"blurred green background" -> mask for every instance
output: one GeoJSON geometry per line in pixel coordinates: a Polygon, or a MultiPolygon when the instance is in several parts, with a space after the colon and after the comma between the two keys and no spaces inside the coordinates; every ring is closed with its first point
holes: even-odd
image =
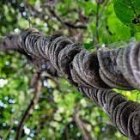
{"type": "MultiPolygon", "coordinates": [[[[95,50],[105,44],[109,47],[119,47],[126,42],[129,42],[133,40],[140,40],[139,24],[140,22],[139,9],[135,7],[137,15],[133,13],[133,9],[126,7],[131,5],[127,4],[124,6],[119,0],[110,1],[112,0],[23,0],[0,0],[0,36],[2,38],[10,33],[17,33],[23,29],[30,28],[36,28],[42,32],[47,36],[57,33],[63,34],[69,37],[73,40],[81,43],[84,47],[90,51],[95,50]],[[129,12],[123,12],[123,9],[129,12]]],[[[91,140],[125,140],[128,138],[125,137],[116,130],[108,117],[101,109],[88,99],[83,97],[79,92],[64,79],[53,79],[48,77],[44,72],[41,81],[43,85],[40,92],[38,103],[35,104],[34,109],[32,108],[26,120],[23,124],[21,134],[21,140],[91,140]]],[[[36,72],[29,61],[23,56],[14,52],[0,52],[0,140],[14,140],[17,134],[19,123],[23,117],[25,111],[28,107],[34,95],[34,87],[31,86],[32,81],[36,72]]],[[[116,90],[127,97],[126,98],[139,102],[140,97],[139,95],[139,91],[131,91],[133,92],[116,90]]]]}

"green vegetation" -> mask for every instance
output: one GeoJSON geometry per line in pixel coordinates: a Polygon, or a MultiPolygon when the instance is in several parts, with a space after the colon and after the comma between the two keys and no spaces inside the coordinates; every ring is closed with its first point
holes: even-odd
{"type": "MultiPolygon", "coordinates": [[[[37,74],[35,69],[25,57],[15,52],[0,52],[0,139],[7,140],[14,140],[17,134],[20,133],[21,140],[79,140],[87,138],[97,140],[124,140],[128,139],[125,137],[116,130],[110,120],[104,112],[89,99],[85,98],[72,86],[64,79],[54,79],[43,72],[41,80],[42,86],[38,92],[35,86],[36,76],[37,74]],[[39,97],[36,97],[38,101],[33,104],[29,112],[25,112],[31,103],[32,99],[36,96],[34,95],[39,93],[39,97]],[[21,132],[19,132],[19,125],[24,116],[25,113],[26,117],[21,127],[23,128],[21,132]]],[[[19,0],[1,0],[0,3],[0,34],[1,38],[11,32],[17,32],[27,28],[36,28],[44,33],[44,34],[49,35],[60,33],[68,36],[75,41],[81,43],[87,50],[95,50],[105,44],[109,47],[118,47],[127,42],[134,40],[140,40],[140,1],[138,0],[114,0],[115,1],[107,0],[31,0],[25,1],[19,0]]],[[[139,101],[139,91],[117,91],[131,100],[139,101]]]]}

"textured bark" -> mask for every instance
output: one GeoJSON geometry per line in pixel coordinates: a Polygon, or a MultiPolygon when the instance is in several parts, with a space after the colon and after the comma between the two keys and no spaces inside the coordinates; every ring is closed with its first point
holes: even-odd
{"type": "Polygon", "coordinates": [[[128,46],[124,48],[114,49],[110,50],[106,48],[102,48],[95,52],[89,52],[83,48],[82,48],[80,44],[76,44],[69,39],[63,36],[57,35],[46,37],[41,33],[34,29],[30,29],[22,32],[18,35],[12,35],[2,40],[0,46],[0,50],[15,50],[25,55],[33,61],[33,64],[40,68],[45,70],[49,73],[54,76],[64,76],[75,86],[83,93],[104,109],[120,132],[127,136],[132,140],[136,140],[140,139],[140,104],[135,102],[129,101],[119,94],[111,90],[112,88],[125,89],[125,90],[140,89],[140,57],[139,59],[140,51],[140,44],[135,42],[128,44],[128,46]]]}

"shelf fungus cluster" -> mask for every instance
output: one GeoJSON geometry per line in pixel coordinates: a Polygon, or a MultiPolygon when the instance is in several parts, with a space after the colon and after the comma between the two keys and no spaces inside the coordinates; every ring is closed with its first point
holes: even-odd
{"type": "Polygon", "coordinates": [[[109,116],[114,124],[119,129],[121,133],[127,136],[133,140],[140,140],[140,106],[137,102],[129,101],[123,96],[111,90],[113,88],[115,88],[127,90],[140,89],[140,44],[135,42],[130,43],[126,47],[115,49],[102,48],[94,52],[90,52],[86,50],[79,44],[75,43],[68,38],[60,35],[57,35],[46,37],[41,33],[33,29],[22,31],[19,35],[13,35],[9,36],[2,40],[0,46],[0,50],[10,49],[15,50],[25,55],[32,60],[34,65],[36,65],[54,76],[64,76],[85,95],[91,99],[97,104],[102,107],[109,116]]]}

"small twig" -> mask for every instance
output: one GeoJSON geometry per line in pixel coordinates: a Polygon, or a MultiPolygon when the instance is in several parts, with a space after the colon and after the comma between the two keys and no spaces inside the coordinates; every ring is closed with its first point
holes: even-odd
{"type": "Polygon", "coordinates": [[[83,139],[86,140],[93,140],[93,139],[89,133],[85,125],[85,124],[81,118],[80,118],[79,114],[79,110],[78,106],[75,110],[74,114],[74,118],[73,118],[77,125],[79,129],[80,129],[83,136],[83,139]]]}
{"type": "Polygon", "coordinates": [[[23,115],[21,119],[17,128],[17,130],[15,140],[19,140],[21,136],[22,130],[25,122],[29,117],[29,116],[32,112],[32,111],[37,103],[40,95],[41,88],[42,86],[41,87],[40,77],[40,73],[38,73],[36,74],[35,89],[34,96],[31,101],[23,115]]]}
{"type": "Polygon", "coordinates": [[[100,16],[105,15],[103,14],[109,4],[110,4],[110,0],[105,0],[105,1],[102,6],[102,8],[100,12],[100,16]]]}
{"type": "MultiPolygon", "coordinates": [[[[100,5],[101,4],[97,3],[97,7],[96,16],[96,39],[98,45],[99,42],[99,13],[100,5]]],[[[96,49],[98,49],[97,47],[96,49]]]]}
{"type": "Polygon", "coordinates": [[[76,25],[62,20],[51,7],[48,6],[48,9],[49,11],[52,15],[54,17],[63,25],[69,28],[78,29],[87,29],[87,26],[83,24],[76,25]]]}
{"type": "MultiPolygon", "coordinates": [[[[48,10],[51,15],[57,19],[57,21],[58,21],[63,25],[69,28],[74,29],[87,29],[87,26],[83,24],[76,25],[62,20],[56,13],[55,10],[53,10],[51,6],[47,5],[45,5],[45,6],[48,10]]],[[[39,18],[47,23],[48,23],[48,19],[45,18],[46,15],[49,17],[45,10],[42,12],[40,12],[26,1],[26,8],[27,6],[29,10],[34,13],[34,16],[39,18]]],[[[44,7],[44,5],[42,6],[44,7]]],[[[49,19],[51,19],[50,17],[49,19]]]]}

